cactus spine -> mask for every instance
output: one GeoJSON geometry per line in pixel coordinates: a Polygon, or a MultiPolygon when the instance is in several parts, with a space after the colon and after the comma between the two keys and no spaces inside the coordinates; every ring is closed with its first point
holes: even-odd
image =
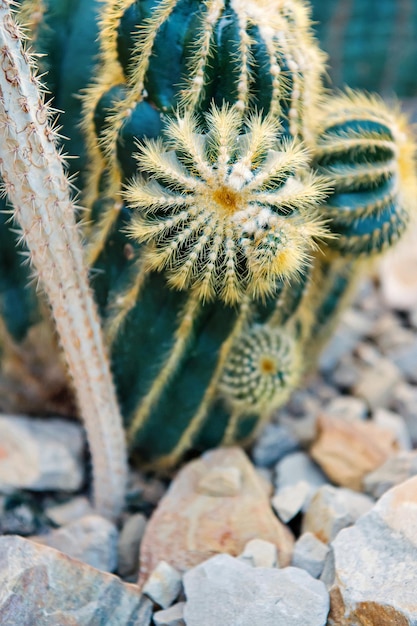
{"type": "Polygon", "coordinates": [[[55,145],[57,130],[51,122],[52,113],[46,102],[35,73],[33,60],[21,45],[22,34],[12,17],[9,0],[0,0],[0,15],[1,68],[0,75],[0,121],[4,138],[0,166],[5,191],[13,204],[13,216],[20,226],[22,240],[27,244],[31,261],[49,300],[77,395],[81,412],[83,416],[93,460],[95,505],[101,513],[113,517],[118,515],[123,504],[126,467],[124,436],[97,315],[88,285],[82,250],[74,218],[75,206],[70,197],[70,184],[63,170],[63,160],[55,145]]]}

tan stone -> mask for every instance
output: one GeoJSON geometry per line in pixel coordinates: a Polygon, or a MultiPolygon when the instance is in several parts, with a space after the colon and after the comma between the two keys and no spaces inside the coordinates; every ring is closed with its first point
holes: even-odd
{"type": "Polygon", "coordinates": [[[310,453],[312,457],[321,467],[329,478],[338,485],[361,491],[363,478],[369,473],[381,465],[398,450],[398,445],[394,434],[388,430],[380,427],[371,422],[355,421],[348,421],[328,415],[320,415],[317,420],[317,437],[311,448],[310,453]]]}
{"type": "Polygon", "coordinates": [[[243,551],[247,542],[256,538],[271,542],[277,547],[279,565],[283,567],[290,564],[294,540],[292,534],[274,515],[264,488],[254,468],[244,453],[238,448],[226,448],[209,452],[184,467],[173,482],[148,523],[141,547],[139,585],[143,584],[160,560],[164,560],[182,572],[219,553],[227,553],[235,557],[243,551]],[[230,468],[234,468],[240,477],[240,490],[234,495],[215,495],[201,492],[202,477],[218,473],[224,466],[230,474],[230,468]]]}

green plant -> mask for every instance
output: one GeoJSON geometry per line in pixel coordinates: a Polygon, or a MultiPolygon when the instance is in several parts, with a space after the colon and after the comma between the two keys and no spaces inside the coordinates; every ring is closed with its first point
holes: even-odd
{"type": "Polygon", "coordinates": [[[192,449],[248,440],[276,407],[283,403],[314,359],[368,260],[396,241],[405,229],[415,190],[413,143],[403,117],[375,98],[349,92],[336,96],[323,91],[324,57],[311,34],[308,8],[299,0],[159,0],[109,0],[101,5],[84,0],[71,3],[34,0],[22,3],[27,15],[43,16],[31,25],[38,50],[53,52],[60,62],[50,68],[56,107],[72,102],[63,123],[70,153],[74,145],[88,167],[77,179],[87,211],[84,227],[91,282],[100,311],[132,456],[160,468],[170,467],[192,449]],[[78,64],[76,42],[61,35],[68,19],[85,13],[90,19],[100,6],[100,54],[92,85],[83,85],[80,73],[69,74],[71,84],[85,89],[82,102],[70,98],[67,81],[57,80],[68,56],[74,67],[90,67],[95,48],[89,39],[83,46],[78,64]],[[83,137],[71,122],[82,120],[83,137]],[[60,37],[43,34],[44,24],[60,37]]]}

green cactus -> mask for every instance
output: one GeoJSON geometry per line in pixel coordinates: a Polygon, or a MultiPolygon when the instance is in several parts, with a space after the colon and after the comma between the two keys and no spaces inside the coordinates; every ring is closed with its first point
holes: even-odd
{"type": "Polygon", "coordinates": [[[24,12],[43,16],[33,31],[39,51],[58,50],[59,63],[49,69],[56,106],[65,108],[64,131],[70,138],[64,148],[81,156],[88,166],[77,179],[87,211],[84,228],[91,279],[112,358],[112,366],[132,457],[161,468],[172,466],[190,450],[248,440],[275,408],[283,403],[310,366],[369,257],[377,255],[400,237],[407,223],[415,188],[412,142],[403,119],[377,99],[351,93],[335,96],[323,92],[324,57],[312,35],[308,8],[299,0],[117,0],[99,3],[100,55],[91,85],[74,67],[91,67],[95,46],[86,33],[79,60],[75,37],[64,38],[64,25],[93,20],[97,3],[31,0],[22,4],[24,12]],[[83,92],[83,106],[70,94],[83,92]],[[82,120],[83,134],[75,126],[82,120]]]}

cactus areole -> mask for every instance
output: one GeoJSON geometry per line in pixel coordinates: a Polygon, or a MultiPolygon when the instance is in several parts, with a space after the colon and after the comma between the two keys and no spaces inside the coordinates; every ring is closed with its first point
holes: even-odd
{"type": "Polygon", "coordinates": [[[21,10],[31,29],[34,48],[47,54],[50,85],[57,108],[62,109],[67,151],[78,153],[86,165],[78,178],[87,215],[84,230],[92,286],[101,315],[132,457],[153,467],[166,468],[178,462],[186,453],[222,444],[245,443],[300,382],[335,323],[336,317],[367,262],[399,239],[407,224],[415,187],[412,139],[401,113],[387,108],[380,99],[351,92],[333,95],[321,87],[326,60],[311,32],[309,6],[300,0],[107,0],[103,1],[23,0],[21,10]],[[75,35],[82,24],[94,25],[82,31],[82,41],[75,35]],[[99,53],[96,59],[95,32],[99,32],[99,53]]]}

